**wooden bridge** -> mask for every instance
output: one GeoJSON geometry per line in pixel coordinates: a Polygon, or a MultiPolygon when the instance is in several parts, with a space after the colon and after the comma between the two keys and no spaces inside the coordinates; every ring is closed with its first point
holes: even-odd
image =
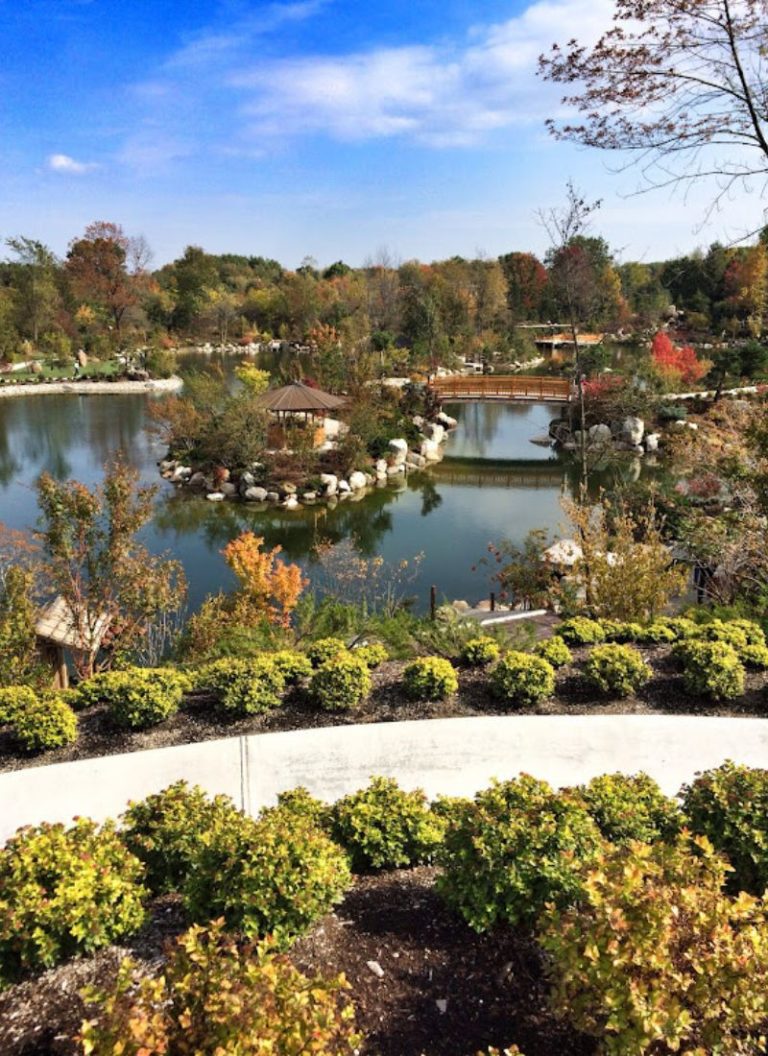
{"type": "Polygon", "coordinates": [[[444,400],[498,400],[560,402],[570,402],[574,397],[574,387],[568,379],[545,376],[511,375],[457,375],[436,377],[430,384],[432,389],[444,400]]]}

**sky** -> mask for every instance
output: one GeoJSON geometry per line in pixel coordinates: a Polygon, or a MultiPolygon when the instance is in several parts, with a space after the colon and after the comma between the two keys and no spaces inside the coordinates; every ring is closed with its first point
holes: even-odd
{"type": "Polygon", "coordinates": [[[158,267],[194,243],[210,251],[270,256],[293,268],[308,256],[324,266],[340,258],[355,266],[371,259],[428,260],[525,250],[543,253],[548,242],[536,213],[563,204],[568,178],[591,200],[602,199],[591,229],[607,239],[620,260],[661,260],[719,239],[728,242],[760,224],[758,195],[735,194],[715,217],[705,220],[712,187],[700,187],[687,197],[666,191],[637,196],[638,173],[619,171],[621,158],[553,140],[544,127],[546,117],[561,114],[560,90],[536,77],[536,58],[556,40],[594,40],[610,20],[613,0],[384,0],[372,6],[354,0],[0,0],[0,238],[22,235],[42,240],[59,253],[95,219],[121,223],[127,234],[146,236],[158,267]]]}

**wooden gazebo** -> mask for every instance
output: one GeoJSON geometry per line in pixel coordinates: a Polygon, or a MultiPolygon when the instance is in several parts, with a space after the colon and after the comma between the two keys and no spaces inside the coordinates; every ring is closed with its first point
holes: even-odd
{"type": "Polygon", "coordinates": [[[309,386],[301,382],[295,382],[276,389],[268,390],[258,397],[256,402],[257,406],[275,415],[277,420],[277,428],[271,431],[270,446],[285,446],[286,437],[285,426],[288,420],[300,418],[305,422],[321,419],[319,426],[315,430],[313,442],[316,447],[326,439],[323,421],[330,411],[337,410],[345,404],[345,399],[309,386]]]}
{"type": "Polygon", "coordinates": [[[52,668],[54,688],[65,689],[69,686],[69,674],[66,659],[66,650],[93,659],[98,651],[109,624],[109,617],[104,613],[95,620],[93,626],[84,631],[77,625],[77,621],[66,599],[60,595],[41,610],[35,625],[35,631],[41,656],[52,668]]]}

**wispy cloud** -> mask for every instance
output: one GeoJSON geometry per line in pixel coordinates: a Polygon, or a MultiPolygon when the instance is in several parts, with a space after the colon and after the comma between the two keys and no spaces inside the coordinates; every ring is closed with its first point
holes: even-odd
{"type": "Polygon", "coordinates": [[[99,164],[92,162],[85,162],[79,161],[69,155],[61,153],[55,153],[48,156],[46,160],[47,169],[56,173],[67,175],[83,175],[93,171],[99,168],[99,164]]]}

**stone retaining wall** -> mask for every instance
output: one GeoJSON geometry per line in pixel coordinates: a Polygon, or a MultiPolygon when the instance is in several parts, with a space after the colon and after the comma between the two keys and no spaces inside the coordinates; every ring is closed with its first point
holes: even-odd
{"type": "Polygon", "coordinates": [[[488,785],[493,776],[504,780],[525,771],[559,786],[582,782],[602,773],[647,771],[671,795],[699,770],[717,766],[727,758],[752,766],[768,767],[768,720],[661,716],[524,716],[464,718],[352,726],[245,736],[0,773],[0,842],[8,838],[19,825],[68,820],[79,814],[102,820],[120,814],[129,799],[139,799],[183,777],[213,793],[228,793],[242,809],[254,813],[273,802],[280,791],[302,785],[328,802],[365,785],[372,774],[392,775],[406,788],[422,787],[430,794],[470,795],[488,785]]]}

